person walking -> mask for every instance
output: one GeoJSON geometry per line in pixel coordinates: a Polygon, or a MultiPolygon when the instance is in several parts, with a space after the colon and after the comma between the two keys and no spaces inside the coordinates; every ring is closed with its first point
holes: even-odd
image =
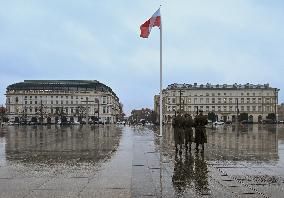
{"type": "Polygon", "coordinates": [[[173,118],[173,122],[172,124],[174,131],[174,137],[176,153],[179,151],[180,155],[182,152],[182,146],[184,142],[183,129],[183,122],[184,124],[183,118],[181,114],[181,110],[177,111],[177,115],[173,118]],[[178,149],[178,144],[180,148],[178,149]]]}
{"type": "Polygon", "coordinates": [[[207,125],[208,121],[206,116],[203,115],[203,111],[201,110],[200,110],[198,115],[195,117],[194,121],[195,133],[195,137],[196,149],[198,152],[199,148],[199,144],[203,145],[202,146],[202,151],[204,151],[204,143],[207,143],[207,138],[205,125],[207,125]]]}
{"type": "Polygon", "coordinates": [[[193,128],[192,130],[193,124],[193,120],[191,116],[192,115],[186,114],[184,116],[184,133],[185,143],[184,141],[186,152],[188,149],[191,150],[191,145],[193,141],[193,128]]]}

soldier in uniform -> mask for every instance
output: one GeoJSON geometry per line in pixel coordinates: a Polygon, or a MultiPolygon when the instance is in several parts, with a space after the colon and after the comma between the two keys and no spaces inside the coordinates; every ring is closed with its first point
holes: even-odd
{"type": "Polygon", "coordinates": [[[174,117],[172,125],[174,130],[174,134],[175,148],[177,153],[178,149],[178,144],[180,147],[180,148],[179,152],[182,153],[182,144],[184,143],[183,128],[183,115],[182,117],[181,112],[180,110],[176,113],[178,114],[174,117]]]}
{"type": "Polygon", "coordinates": [[[207,143],[207,138],[205,125],[208,123],[207,117],[203,115],[203,111],[202,110],[198,111],[200,112],[199,115],[196,116],[194,120],[195,133],[195,137],[196,149],[197,151],[200,143],[202,146],[202,151],[204,151],[204,143],[207,143]]]}
{"type": "Polygon", "coordinates": [[[193,124],[193,120],[191,116],[192,115],[186,114],[185,113],[184,120],[184,130],[185,144],[185,148],[187,151],[188,147],[190,151],[191,149],[191,144],[193,141],[193,128],[192,130],[193,124]]]}

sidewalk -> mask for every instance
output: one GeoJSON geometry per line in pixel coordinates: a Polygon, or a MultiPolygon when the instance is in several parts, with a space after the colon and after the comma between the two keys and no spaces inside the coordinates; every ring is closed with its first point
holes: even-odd
{"type": "Polygon", "coordinates": [[[208,143],[203,154],[195,152],[194,147],[189,153],[183,150],[182,154],[175,154],[172,132],[170,128],[166,128],[162,138],[156,136],[153,130],[141,126],[131,127],[122,127],[112,126],[86,130],[86,128],[40,129],[16,129],[5,132],[5,137],[0,137],[0,188],[0,198],[29,197],[80,197],[84,198],[91,197],[210,197],[283,197],[284,191],[284,166],[283,157],[284,145],[278,142],[277,134],[270,130],[262,129],[258,131],[254,130],[248,133],[237,133],[231,130],[208,131],[208,143]]]}

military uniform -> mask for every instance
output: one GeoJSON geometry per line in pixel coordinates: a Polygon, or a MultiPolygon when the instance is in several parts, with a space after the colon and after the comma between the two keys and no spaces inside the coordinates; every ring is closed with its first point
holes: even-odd
{"type": "Polygon", "coordinates": [[[194,120],[195,134],[195,138],[196,148],[198,149],[199,144],[202,144],[202,148],[204,149],[204,143],[207,143],[207,138],[205,125],[208,123],[207,118],[206,116],[202,115],[202,113],[200,113],[200,114],[196,116],[194,120]]]}
{"type": "Polygon", "coordinates": [[[189,148],[191,148],[191,144],[193,141],[193,128],[192,130],[193,125],[193,121],[191,116],[190,115],[186,115],[184,119],[184,130],[185,144],[186,148],[187,148],[189,144],[189,148]]]}
{"type": "Polygon", "coordinates": [[[182,144],[184,143],[184,139],[183,126],[184,123],[183,118],[181,115],[176,115],[178,116],[174,117],[172,125],[174,130],[174,136],[175,146],[177,150],[177,145],[180,145],[180,148],[182,148],[182,144]]]}

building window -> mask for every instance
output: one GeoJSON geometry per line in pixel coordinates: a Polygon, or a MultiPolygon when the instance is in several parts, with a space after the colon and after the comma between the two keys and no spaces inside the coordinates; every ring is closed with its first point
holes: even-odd
{"type": "Polygon", "coordinates": [[[209,104],[209,98],[206,98],[206,104],[209,104]]]}
{"type": "Polygon", "coordinates": [[[218,111],[221,111],[221,106],[218,106],[218,111]]]}
{"type": "Polygon", "coordinates": [[[58,100],[56,100],[56,104],[58,104],[58,100]]]}
{"type": "Polygon", "coordinates": [[[66,101],[66,104],[68,104],[68,101],[66,101]]]}
{"type": "Polygon", "coordinates": [[[251,94],[254,96],[255,96],[255,93],[251,94]]]}
{"type": "Polygon", "coordinates": [[[25,104],[27,104],[27,101],[25,101],[25,104]]]}
{"type": "Polygon", "coordinates": [[[232,111],[232,106],[229,106],[229,111],[232,111]]]}
{"type": "Polygon", "coordinates": [[[258,106],[258,111],[262,111],[262,106],[258,106]]]}
{"type": "Polygon", "coordinates": [[[256,106],[252,106],[252,111],[256,111],[256,106]]]}
{"type": "Polygon", "coordinates": [[[198,103],[197,102],[197,98],[194,98],[194,104],[198,103]]]}
{"type": "Polygon", "coordinates": [[[214,105],[215,102],[215,98],[212,98],[212,102],[214,105]]]}
{"type": "Polygon", "coordinates": [[[241,98],[241,103],[244,103],[244,98],[241,98]]]}
{"type": "Polygon", "coordinates": [[[241,111],[244,111],[244,106],[241,106],[241,111]]]}
{"type": "Polygon", "coordinates": [[[202,105],[203,102],[203,98],[200,98],[200,102],[202,105]]]}
{"type": "Polygon", "coordinates": [[[176,102],[175,98],[172,98],[172,103],[175,104],[176,102]]]}
{"type": "Polygon", "coordinates": [[[30,104],[32,104],[32,101],[30,101],[30,104]]]}
{"type": "Polygon", "coordinates": [[[206,111],[209,111],[209,106],[206,106],[206,111]]]}
{"type": "Polygon", "coordinates": [[[251,94],[247,93],[247,97],[248,96],[251,94]]]}
{"type": "Polygon", "coordinates": [[[61,104],[63,104],[63,101],[61,101],[61,104]]]}
{"type": "Polygon", "coordinates": [[[227,98],[224,98],[223,101],[225,103],[227,103],[227,98]]]}
{"type": "Polygon", "coordinates": [[[232,103],[232,98],[229,98],[229,103],[232,103]]]}
{"type": "Polygon", "coordinates": [[[103,100],[103,104],[106,104],[106,97],[104,95],[103,100]]]}
{"type": "Polygon", "coordinates": [[[261,98],[258,98],[258,103],[261,103],[261,98]]]}
{"type": "Polygon", "coordinates": [[[221,98],[218,98],[218,103],[221,103],[221,98]]]}
{"type": "Polygon", "coordinates": [[[35,101],[35,104],[37,104],[37,101],[35,101]]]}
{"type": "Polygon", "coordinates": [[[250,98],[247,98],[247,103],[250,103],[250,98]]]}
{"type": "Polygon", "coordinates": [[[215,93],[212,93],[213,98],[215,95],[215,93]]]}
{"type": "Polygon", "coordinates": [[[250,110],[250,106],[247,106],[247,110],[249,113],[250,110]]]}
{"type": "Polygon", "coordinates": [[[245,93],[241,93],[241,96],[245,95],[243,94],[245,93]]]}
{"type": "Polygon", "coordinates": [[[215,106],[212,106],[212,111],[215,111],[215,106]]]}
{"type": "Polygon", "coordinates": [[[252,98],[252,103],[256,103],[256,98],[252,98]]]}

